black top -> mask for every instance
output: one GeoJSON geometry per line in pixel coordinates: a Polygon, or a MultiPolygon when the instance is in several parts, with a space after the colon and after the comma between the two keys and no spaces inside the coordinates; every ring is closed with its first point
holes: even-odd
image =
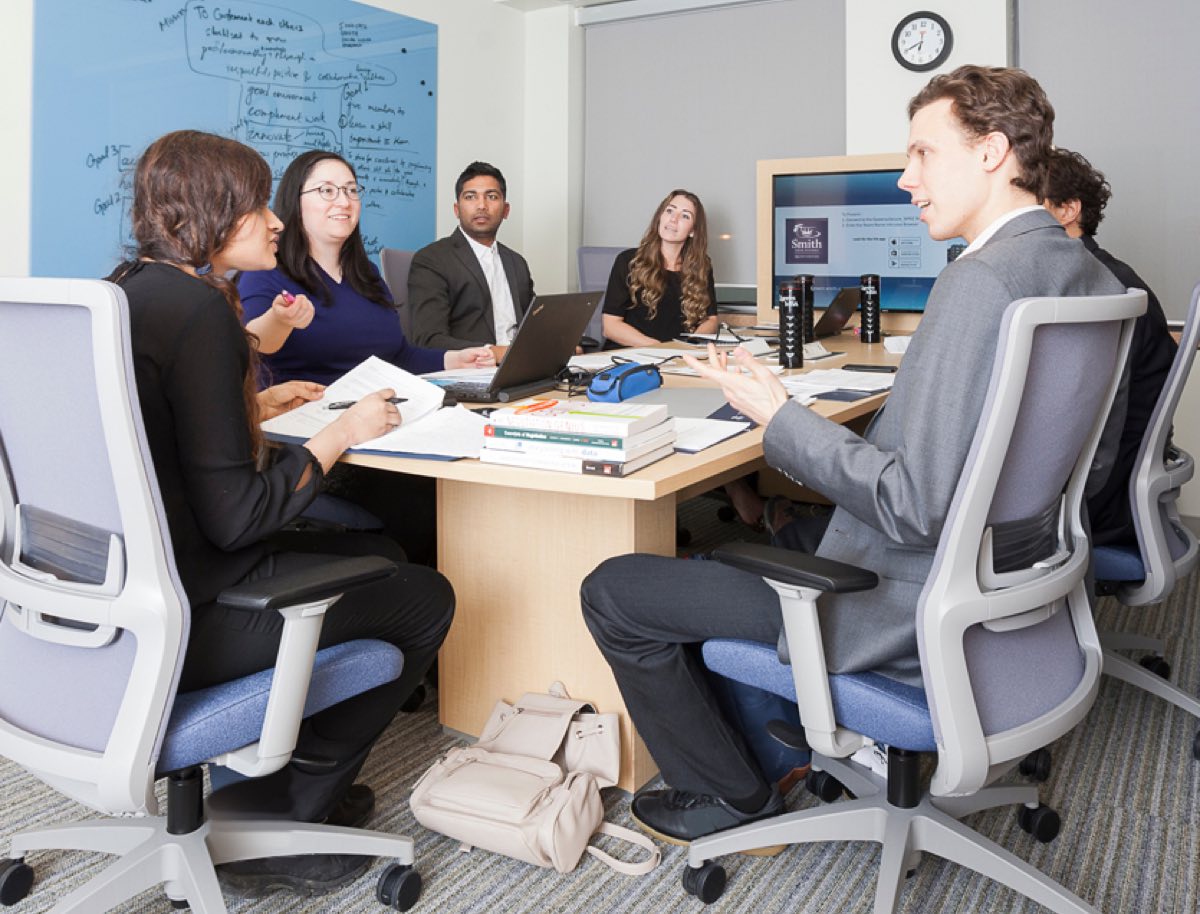
{"type": "Polygon", "coordinates": [[[1128,358],[1130,371],[1127,412],[1116,459],[1105,485],[1088,500],[1088,511],[1095,545],[1137,545],[1136,530],[1133,523],[1129,484],[1140,445],[1176,354],[1177,346],[1169,331],[1165,315],[1157,298],[1144,280],[1129,266],[1098,246],[1094,238],[1085,235],[1081,239],[1086,248],[1127,288],[1143,289],[1148,293],[1147,312],[1136,320],[1128,358]]]}
{"type": "MultiPolygon", "coordinates": [[[[693,329],[685,326],[682,305],[681,272],[676,271],[666,271],[666,285],[654,317],[650,318],[647,309],[639,299],[636,304],[632,301],[629,290],[630,264],[637,249],[628,249],[617,256],[611,271],[603,306],[604,313],[620,317],[639,331],[656,340],[671,341],[693,329]]],[[[714,279],[710,269],[708,280],[708,288],[710,301],[707,316],[717,315],[717,305],[714,279]]]]}
{"type": "Polygon", "coordinates": [[[241,326],[225,299],[214,288],[172,266],[141,262],[121,282],[129,303],[134,367],[142,415],[182,583],[192,606],[212,601],[220,591],[242,579],[267,551],[261,540],[298,515],[315,498],[322,476],[320,465],[308,450],[295,444],[274,450],[269,466],[260,472],[255,466],[242,391],[250,353],[241,326]],[[306,467],[313,470],[308,484],[298,492],[294,490],[306,467]]]}

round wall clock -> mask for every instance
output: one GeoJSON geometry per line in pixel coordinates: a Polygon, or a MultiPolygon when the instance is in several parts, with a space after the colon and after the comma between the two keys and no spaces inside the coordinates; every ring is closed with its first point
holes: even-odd
{"type": "Polygon", "coordinates": [[[894,30],[891,43],[893,55],[900,65],[912,71],[923,72],[935,69],[947,61],[953,46],[953,35],[950,26],[942,16],[928,11],[920,11],[904,16],[894,30]]]}

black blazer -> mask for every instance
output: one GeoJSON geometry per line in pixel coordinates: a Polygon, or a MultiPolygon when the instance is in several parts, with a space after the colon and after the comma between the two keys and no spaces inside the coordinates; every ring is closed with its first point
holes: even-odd
{"type": "MultiPolygon", "coordinates": [[[[456,229],[452,234],[423,248],[414,255],[408,279],[409,305],[413,341],[419,346],[446,349],[458,349],[495,343],[493,307],[489,287],[478,260],[462,232],[456,229]]],[[[496,241],[511,291],[518,322],[534,297],[534,288],[526,260],[513,250],[496,241]]]]}

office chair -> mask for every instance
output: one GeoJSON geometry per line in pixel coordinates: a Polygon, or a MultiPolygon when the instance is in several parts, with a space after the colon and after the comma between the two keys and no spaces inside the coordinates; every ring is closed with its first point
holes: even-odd
{"type": "Polygon", "coordinates": [[[391,293],[398,313],[402,329],[406,337],[411,337],[411,312],[409,307],[408,280],[411,265],[415,252],[391,248],[382,248],[380,254],[381,270],[384,281],[391,293]]]}
{"type": "Polygon", "coordinates": [[[804,733],[771,728],[794,742],[806,741],[814,751],[810,790],[830,802],[847,790],[855,799],[764,820],[691,843],[683,886],[707,903],[721,896],[726,881],[716,856],[775,844],[861,839],[883,844],[874,914],[894,911],[905,876],[930,851],[997,880],[1061,914],[1095,913],[1095,908],[957,820],[973,812],[1010,803],[1024,803],[1019,824],[1044,842],[1057,836],[1059,816],[1038,802],[1035,785],[989,786],[1035,748],[1046,745],[1079,723],[1097,695],[1102,657],[1085,587],[1089,543],[1080,517],[1085,479],[1129,344],[1134,317],[1145,310],[1144,292],[1115,296],[1018,300],[1007,309],[984,408],[915,615],[924,689],[869,673],[827,675],[816,602],[821,592],[861,592],[877,585],[874,573],[800,553],[741,543],[722,548],[713,557],[764,576],[779,594],[791,670],[780,662],[774,646],[741,641],[711,640],[702,647],[706,665],[715,672],[798,700],[804,733]],[[886,782],[846,758],[869,741],[889,746],[886,782]],[[936,753],[936,766],[927,793],[919,788],[920,753],[936,753]]]}
{"type": "MultiPolygon", "coordinates": [[[[615,258],[626,248],[597,246],[580,246],[577,251],[579,292],[606,291],[615,258]]],[[[585,331],[585,336],[595,341],[598,348],[603,348],[605,340],[603,332],[603,300],[602,298],[585,331]]]]}
{"type": "Polygon", "coordinates": [[[55,913],[106,910],[161,882],[173,905],[211,914],[226,912],[214,865],[246,859],[304,853],[337,853],[392,857],[376,890],[381,901],[402,910],[414,904],[420,892],[411,839],[358,829],[277,820],[207,818],[200,765],[214,762],[246,777],[264,776],[290,763],[301,718],[398,677],[404,660],[398,649],[383,642],[363,639],[316,651],[324,612],[346,589],[392,575],[392,563],[373,557],[349,559],[228,589],[219,600],[248,610],[282,613],[286,620],[275,669],[195,692],[176,694],[190,626],[188,606],[176,572],[167,525],[151,462],[135,385],[124,292],[107,282],[63,279],[0,279],[0,358],[7,380],[0,388],[0,752],[58,791],[98,811],[107,818],[26,830],[12,836],[7,858],[0,860],[0,905],[14,905],[31,891],[34,873],[25,856],[32,850],[63,848],[116,854],[115,863],[53,905],[55,913]],[[166,815],[160,815],[154,788],[157,777],[168,778],[166,815]]]}
{"type": "MultiPolygon", "coordinates": [[[[1099,594],[1112,594],[1126,606],[1141,606],[1165,600],[1178,581],[1188,576],[1200,560],[1200,545],[1195,534],[1181,521],[1176,503],[1182,488],[1194,475],[1193,457],[1170,442],[1172,420],[1193,362],[1200,333],[1200,283],[1194,289],[1178,350],[1141,443],[1129,487],[1138,547],[1098,546],[1093,551],[1093,569],[1099,594]]],[[[1163,641],[1129,634],[1101,632],[1104,649],[1104,673],[1145,690],[1200,719],[1200,700],[1167,681],[1171,668],[1163,657],[1163,641]],[[1136,664],[1117,650],[1144,649],[1152,652],[1136,664]]],[[[1193,739],[1192,755],[1200,761],[1200,730],[1193,739]]]]}

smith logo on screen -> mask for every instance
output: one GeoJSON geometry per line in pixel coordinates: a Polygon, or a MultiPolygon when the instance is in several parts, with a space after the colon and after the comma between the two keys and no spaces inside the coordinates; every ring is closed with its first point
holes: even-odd
{"type": "Polygon", "coordinates": [[[828,220],[824,218],[786,219],[787,244],[786,261],[789,264],[828,264],[828,220]]]}

